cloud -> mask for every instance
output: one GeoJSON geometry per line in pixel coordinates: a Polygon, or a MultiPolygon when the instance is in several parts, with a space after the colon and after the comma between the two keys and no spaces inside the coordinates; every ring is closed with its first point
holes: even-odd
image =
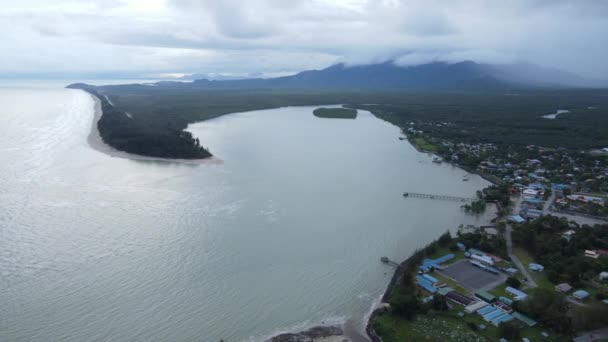
{"type": "Polygon", "coordinates": [[[398,64],[408,65],[436,61],[472,60],[489,63],[529,62],[582,74],[589,77],[608,79],[608,47],[603,38],[608,32],[608,2],[588,0],[571,1],[559,0],[514,0],[506,2],[490,2],[479,0],[455,0],[451,1],[427,0],[247,0],[97,0],[84,2],[75,0],[24,0],[5,5],[0,16],[0,41],[4,45],[0,60],[0,74],[50,72],[211,73],[279,73],[324,67],[337,62],[357,64],[395,59],[398,64]]]}

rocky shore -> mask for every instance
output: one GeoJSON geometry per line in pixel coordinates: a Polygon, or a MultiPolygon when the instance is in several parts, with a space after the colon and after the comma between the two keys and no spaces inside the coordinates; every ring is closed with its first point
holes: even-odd
{"type": "Polygon", "coordinates": [[[335,326],[317,326],[302,332],[296,333],[286,333],[278,335],[266,341],[267,342],[308,342],[312,341],[319,342],[348,342],[349,340],[344,337],[342,328],[335,326]]]}

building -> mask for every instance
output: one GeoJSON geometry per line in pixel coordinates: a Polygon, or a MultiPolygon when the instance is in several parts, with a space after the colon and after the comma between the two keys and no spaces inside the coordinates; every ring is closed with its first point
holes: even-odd
{"type": "Polygon", "coordinates": [[[493,259],[489,256],[485,255],[471,254],[471,259],[482,263],[483,264],[490,265],[494,265],[494,263],[493,259]]]}
{"type": "Polygon", "coordinates": [[[487,302],[483,301],[477,301],[465,307],[465,312],[469,313],[473,313],[478,311],[478,310],[483,308],[489,305],[487,302]]]}
{"type": "Polygon", "coordinates": [[[455,291],[450,291],[452,292],[447,293],[446,298],[447,298],[455,302],[464,306],[467,306],[472,303],[476,301],[475,299],[461,294],[455,291]]]}
{"type": "Polygon", "coordinates": [[[599,278],[601,281],[608,280],[608,272],[604,271],[599,274],[599,278]]]}
{"type": "Polygon", "coordinates": [[[511,314],[514,318],[524,323],[530,327],[531,327],[537,324],[538,323],[534,320],[518,312],[515,312],[511,314]]]}
{"type": "Polygon", "coordinates": [[[513,296],[515,301],[523,300],[527,298],[527,294],[521,291],[510,286],[505,287],[505,291],[513,296]]]}
{"type": "Polygon", "coordinates": [[[573,287],[566,283],[563,283],[555,286],[555,290],[560,292],[565,293],[569,292],[572,288],[573,287]]]}
{"type": "Polygon", "coordinates": [[[529,267],[530,270],[539,272],[544,270],[544,266],[535,263],[531,263],[530,262],[529,267]]]}
{"type": "Polygon", "coordinates": [[[586,250],[584,254],[587,257],[594,258],[592,259],[597,259],[599,257],[599,253],[593,250],[586,250]]]}
{"type": "Polygon", "coordinates": [[[476,297],[488,303],[491,303],[495,301],[496,299],[496,297],[486,291],[482,290],[478,290],[474,292],[475,297],[476,297]]]}
{"type": "Polygon", "coordinates": [[[587,291],[583,290],[578,290],[573,293],[573,297],[578,298],[576,299],[582,300],[586,299],[590,295],[587,291]]]}
{"type": "Polygon", "coordinates": [[[512,215],[509,220],[514,223],[520,224],[526,222],[526,220],[520,215],[512,215]]]}

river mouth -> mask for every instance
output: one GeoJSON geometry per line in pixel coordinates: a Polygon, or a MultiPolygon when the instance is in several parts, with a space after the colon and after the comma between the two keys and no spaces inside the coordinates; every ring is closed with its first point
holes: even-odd
{"type": "Polygon", "coordinates": [[[2,231],[0,262],[4,287],[1,291],[0,328],[7,340],[64,341],[116,340],[259,341],[280,331],[300,331],[315,325],[351,322],[354,330],[362,333],[368,312],[383,292],[393,272],[379,262],[381,255],[399,261],[447,230],[456,228],[459,223],[482,223],[486,218],[466,216],[456,202],[403,199],[404,191],[470,196],[489,183],[473,174],[468,182],[461,181],[464,171],[444,163],[437,164],[399,138],[399,129],[361,110],[355,120],[319,119],[312,115],[313,107],[291,107],[228,115],[188,127],[224,163],[194,166],[171,163],[151,163],[111,157],[93,149],[86,143],[94,113],[94,100],[80,91],[60,90],[48,92],[2,89],[0,95],[8,114],[0,117],[0,148],[7,163],[0,164],[0,224],[2,231]]]}

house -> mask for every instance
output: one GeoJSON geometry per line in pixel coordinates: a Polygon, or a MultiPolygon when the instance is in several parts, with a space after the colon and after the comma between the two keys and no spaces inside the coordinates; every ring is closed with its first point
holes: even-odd
{"type": "Polygon", "coordinates": [[[573,287],[566,283],[563,283],[555,286],[555,290],[560,292],[565,293],[569,292],[572,288],[573,287]]]}
{"type": "Polygon", "coordinates": [[[561,234],[563,238],[564,238],[569,241],[571,240],[573,234],[574,236],[575,232],[574,230],[569,230],[561,234]]]}
{"type": "Polygon", "coordinates": [[[466,250],[466,246],[463,244],[459,242],[457,243],[456,244],[457,248],[461,251],[462,251],[466,250]]]}
{"type": "Polygon", "coordinates": [[[514,275],[518,273],[518,270],[515,268],[508,268],[504,270],[506,271],[504,272],[506,272],[511,275],[514,275]]]}
{"type": "Polygon", "coordinates": [[[590,295],[587,291],[583,290],[578,290],[573,293],[573,297],[578,298],[576,299],[582,300],[586,299],[590,295]]]}
{"type": "Polygon", "coordinates": [[[586,250],[584,254],[587,257],[594,258],[592,259],[597,259],[599,257],[599,253],[593,250],[586,250]]]}
{"type": "Polygon", "coordinates": [[[498,230],[494,227],[485,227],[484,226],[483,231],[486,235],[491,236],[493,237],[498,235],[498,230]]]}
{"type": "Polygon", "coordinates": [[[518,215],[514,215],[510,217],[510,221],[514,223],[520,224],[526,222],[526,221],[522,216],[518,215]]]}
{"type": "Polygon", "coordinates": [[[527,294],[521,291],[510,286],[507,286],[505,289],[506,292],[514,296],[514,300],[523,300],[527,298],[527,294]]]}
{"type": "Polygon", "coordinates": [[[538,190],[530,189],[528,188],[523,191],[523,196],[526,197],[537,197],[539,193],[539,191],[538,190]]]}
{"type": "Polygon", "coordinates": [[[545,267],[539,264],[534,263],[530,263],[529,265],[529,269],[533,271],[543,271],[545,267]]]}

